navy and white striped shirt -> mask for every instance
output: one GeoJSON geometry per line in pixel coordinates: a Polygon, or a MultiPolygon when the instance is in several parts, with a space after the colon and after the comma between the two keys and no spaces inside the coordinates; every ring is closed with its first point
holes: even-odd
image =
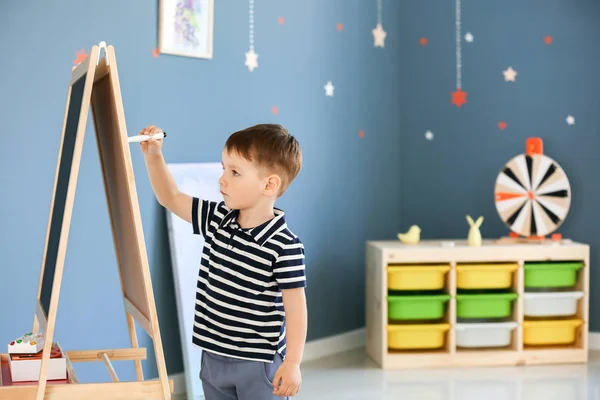
{"type": "Polygon", "coordinates": [[[205,240],[198,279],[192,342],[205,350],[227,356],[250,360],[272,362],[277,351],[285,358],[285,316],[281,290],[306,286],[303,243],[288,229],[282,210],[274,209],[275,217],[261,225],[250,229],[242,229],[237,222],[238,210],[232,210],[222,202],[218,203],[194,198],[192,205],[192,224],[194,234],[201,234],[205,240]]]}

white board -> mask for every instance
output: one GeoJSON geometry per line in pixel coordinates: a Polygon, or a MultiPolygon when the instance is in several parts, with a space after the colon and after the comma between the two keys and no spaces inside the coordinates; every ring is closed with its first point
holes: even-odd
{"type": "MultiPolygon", "coordinates": [[[[193,234],[193,229],[191,225],[166,209],[166,215],[173,271],[181,343],[187,394],[187,400],[199,400],[204,398],[201,382],[199,376],[202,350],[192,343],[192,338],[197,282],[204,240],[202,236],[193,234]]],[[[223,200],[219,188],[218,180],[222,173],[222,163],[173,163],[167,165],[180,191],[199,198],[217,201],[223,200]]]]}

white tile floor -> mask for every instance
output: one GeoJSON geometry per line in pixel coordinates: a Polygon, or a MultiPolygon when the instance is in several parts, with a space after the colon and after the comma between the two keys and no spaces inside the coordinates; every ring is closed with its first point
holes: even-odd
{"type": "Polygon", "coordinates": [[[588,364],[582,364],[542,366],[447,369],[429,369],[384,371],[378,368],[366,355],[363,349],[305,363],[302,368],[303,376],[303,385],[301,391],[293,400],[393,400],[490,400],[600,400],[600,352],[591,352],[588,364]]]}

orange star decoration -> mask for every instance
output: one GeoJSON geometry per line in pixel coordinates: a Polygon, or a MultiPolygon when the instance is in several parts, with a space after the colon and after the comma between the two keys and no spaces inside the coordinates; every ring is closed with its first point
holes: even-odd
{"type": "Polygon", "coordinates": [[[359,132],[359,136],[360,138],[364,138],[364,130],[360,130],[359,132]]]}
{"type": "Polygon", "coordinates": [[[76,59],[73,61],[75,65],[77,65],[79,64],[87,58],[89,56],[85,53],[85,49],[82,49],[81,53],[80,53],[76,51],[76,59]]]}
{"type": "Polygon", "coordinates": [[[544,39],[545,43],[549,45],[552,44],[553,39],[552,36],[546,36],[544,39]]]}
{"type": "Polygon", "coordinates": [[[277,106],[273,106],[271,111],[272,111],[273,114],[276,115],[278,114],[278,110],[279,111],[277,106]]]}
{"type": "Polygon", "coordinates": [[[152,53],[154,58],[158,58],[160,54],[159,49],[157,48],[155,48],[152,53]]]}
{"type": "Polygon", "coordinates": [[[343,29],[343,25],[342,23],[338,23],[337,25],[337,29],[340,31],[344,30],[343,29]]]}
{"type": "Polygon", "coordinates": [[[281,16],[278,18],[279,24],[283,25],[285,20],[284,21],[284,17],[281,16]]]}
{"type": "Polygon", "coordinates": [[[419,39],[419,43],[423,46],[426,46],[428,42],[428,39],[425,37],[423,37],[419,39]]]}
{"type": "Polygon", "coordinates": [[[498,128],[502,130],[506,129],[507,125],[507,123],[503,121],[500,121],[498,124],[498,128]]]}
{"type": "Polygon", "coordinates": [[[462,105],[467,103],[466,96],[467,98],[467,92],[462,91],[462,89],[458,88],[457,87],[457,91],[452,92],[452,104],[456,104],[455,105],[460,108],[462,105]]]}

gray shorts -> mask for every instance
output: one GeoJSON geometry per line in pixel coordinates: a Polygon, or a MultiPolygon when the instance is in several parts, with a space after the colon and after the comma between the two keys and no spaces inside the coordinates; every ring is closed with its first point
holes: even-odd
{"type": "Polygon", "coordinates": [[[257,361],[243,360],[220,355],[203,350],[201,360],[200,378],[202,382],[205,400],[276,400],[289,399],[289,397],[281,397],[273,394],[274,387],[272,383],[276,372],[283,360],[280,354],[276,353],[274,363],[269,363],[257,361]]]}

